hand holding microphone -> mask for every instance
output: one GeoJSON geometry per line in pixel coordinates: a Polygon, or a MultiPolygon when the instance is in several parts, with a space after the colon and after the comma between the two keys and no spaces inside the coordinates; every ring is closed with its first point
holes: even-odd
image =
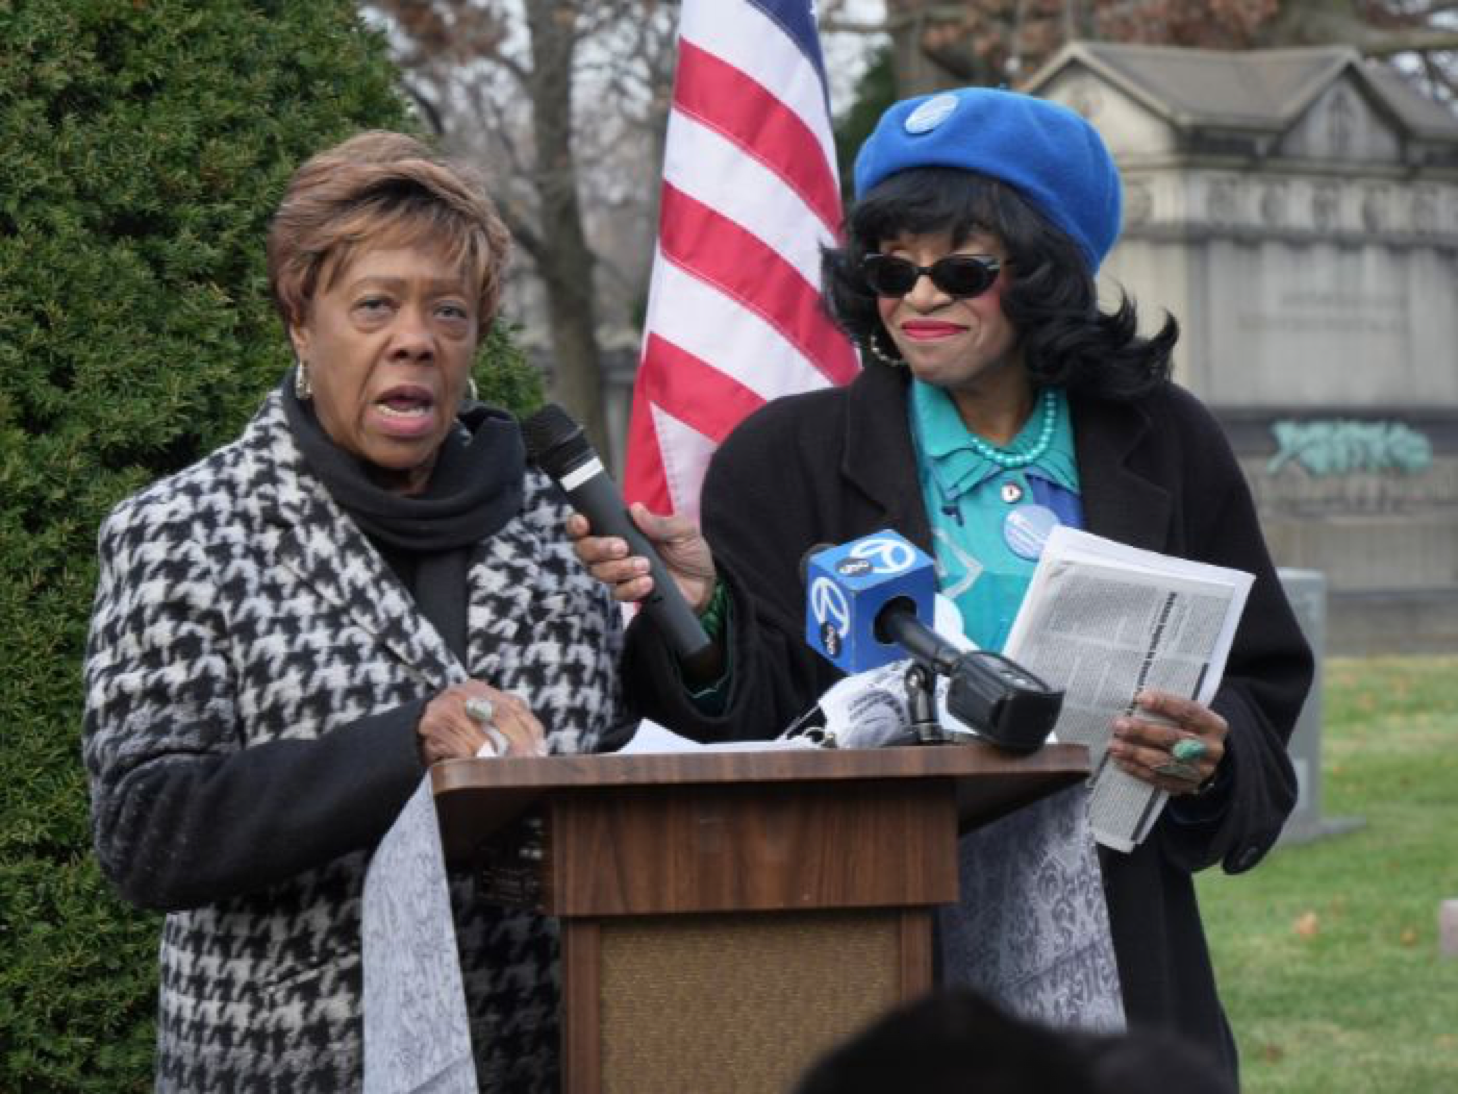
{"type": "Polygon", "coordinates": [[[550,403],[522,424],[529,456],[561,487],[577,513],[568,523],[567,530],[576,543],[575,552],[598,580],[613,586],[616,599],[641,604],[685,667],[697,676],[711,675],[718,660],[717,649],[705,633],[696,615],[706,606],[714,590],[715,574],[708,546],[691,523],[682,518],[654,516],[639,504],[631,517],[619,491],[577,423],[560,407],[550,403]]]}
{"type": "MultiPolygon", "coordinates": [[[[712,595],[717,578],[712,556],[706,542],[693,523],[681,516],[652,514],[642,503],[634,503],[628,510],[630,519],[657,553],[669,575],[695,614],[702,612],[712,595]]],[[[582,513],[574,513],[568,520],[566,528],[577,556],[597,580],[611,587],[614,599],[626,603],[635,603],[650,595],[654,588],[649,558],[632,554],[627,540],[617,536],[596,534],[598,530],[582,513]]]]}

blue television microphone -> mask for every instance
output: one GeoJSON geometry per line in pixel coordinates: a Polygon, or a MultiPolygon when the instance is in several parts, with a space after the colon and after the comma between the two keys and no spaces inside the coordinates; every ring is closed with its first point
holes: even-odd
{"type": "Polygon", "coordinates": [[[860,673],[910,656],[915,664],[908,672],[908,697],[913,707],[913,726],[923,741],[949,740],[939,731],[928,697],[930,673],[948,678],[947,705],[951,713],[979,737],[1014,751],[1029,752],[1041,746],[1060,714],[1063,693],[1000,653],[961,649],[940,636],[927,623],[935,619],[935,570],[930,558],[896,532],[884,529],[846,544],[812,552],[805,560],[807,590],[806,643],[847,674],[860,673]],[[914,676],[919,697],[911,696],[914,676]]]}
{"type": "Polygon", "coordinates": [[[910,615],[925,620],[933,619],[936,584],[934,564],[927,555],[895,531],[886,529],[847,543],[821,550],[806,558],[806,643],[847,674],[862,672],[905,658],[908,652],[876,625],[884,610],[894,602],[902,603],[910,615]]]}

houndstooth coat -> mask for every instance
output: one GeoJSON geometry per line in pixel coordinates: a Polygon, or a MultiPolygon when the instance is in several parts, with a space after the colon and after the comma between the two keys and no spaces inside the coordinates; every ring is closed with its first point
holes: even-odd
{"type": "MultiPolygon", "coordinates": [[[[238,440],[120,504],[100,529],[101,571],[87,653],[84,755],[91,783],[95,845],[103,870],[125,897],[139,905],[169,910],[161,945],[157,1083],[160,1090],[357,1090],[361,1082],[360,893],[368,855],[422,776],[414,726],[427,700],[468,675],[522,694],[546,727],[553,752],[588,751],[599,744],[617,714],[618,618],[605,591],[580,568],[561,532],[565,511],[550,481],[529,467],[521,512],[475,550],[468,576],[469,667],[463,667],[369,543],[307,469],[274,393],[238,440]]],[[[557,1082],[556,939],[552,922],[475,900],[470,879],[456,878],[452,894],[482,1090],[551,1090],[557,1082]]]]}

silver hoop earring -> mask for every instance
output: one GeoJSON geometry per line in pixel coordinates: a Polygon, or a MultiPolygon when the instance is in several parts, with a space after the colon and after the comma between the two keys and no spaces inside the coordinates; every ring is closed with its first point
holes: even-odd
{"type": "Polygon", "coordinates": [[[302,359],[297,359],[294,383],[294,393],[299,401],[306,402],[312,397],[312,389],[308,374],[307,362],[302,359]]]}
{"type": "Polygon", "coordinates": [[[467,393],[468,398],[473,402],[479,402],[479,392],[476,380],[473,376],[468,376],[467,393]]]}
{"type": "Polygon", "coordinates": [[[877,332],[873,331],[862,345],[876,360],[893,368],[905,368],[905,361],[899,355],[895,356],[883,350],[877,343],[877,332]]]}

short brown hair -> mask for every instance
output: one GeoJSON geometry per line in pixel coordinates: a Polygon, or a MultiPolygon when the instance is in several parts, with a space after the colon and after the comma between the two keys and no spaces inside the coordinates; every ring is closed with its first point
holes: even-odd
{"type": "Polygon", "coordinates": [[[286,327],[304,321],[316,291],[326,287],[361,245],[386,242],[402,245],[430,240],[444,244],[449,261],[459,265],[477,292],[480,330],[485,331],[496,314],[503,272],[510,250],[510,235],[478,179],[468,169],[444,160],[422,142],[405,134],[368,130],[308,159],[294,174],[270,226],[267,242],[267,264],[270,292],[286,327]]]}

